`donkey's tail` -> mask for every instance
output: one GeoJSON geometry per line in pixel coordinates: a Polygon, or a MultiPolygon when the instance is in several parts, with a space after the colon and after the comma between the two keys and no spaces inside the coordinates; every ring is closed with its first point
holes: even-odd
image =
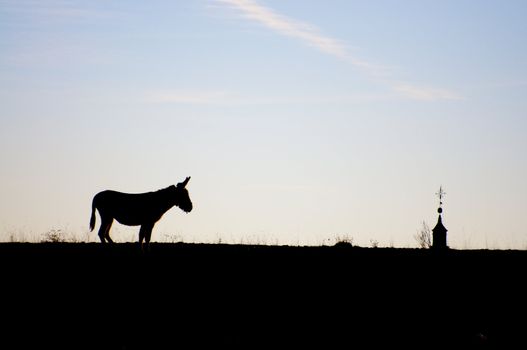
{"type": "Polygon", "coordinates": [[[95,226],[96,220],[95,210],[96,208],[95,201],[95,197],[94,200],[92,202],[92,209],[90,221],[90,231],[94,231],[93,230],[95,226]]]}

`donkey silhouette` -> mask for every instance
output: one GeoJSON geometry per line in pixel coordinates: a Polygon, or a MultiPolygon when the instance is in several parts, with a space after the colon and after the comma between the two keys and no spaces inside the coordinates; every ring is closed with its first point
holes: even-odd
{"type": "Polygon", "coordinates": [[[143,239],[147,247],[150,241],[152,230],[155,224],[163,215],[166,212],[174,206],[178,206],[182,210],[187,213],[191,211],[193,207],[186,186],[191,178],[189,176],[182,182],[154,192],[134,194],[124,193],[110,190],[106,190],[98,193],[94,196],[92,203],[92,210],[90,222],[90,232],[94,229],[96,220],[95,211],[97,209],[101,218],[101,224],[98,235],[102,243],[114,243],[110,237],[109,232],[114,219],[122,224],[130,226],[141,226],[139,232],[139,243],[143,248],[143,239]]]}

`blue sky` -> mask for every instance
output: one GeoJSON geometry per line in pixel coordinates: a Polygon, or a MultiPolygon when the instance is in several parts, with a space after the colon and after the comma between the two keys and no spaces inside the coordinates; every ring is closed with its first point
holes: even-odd
{"type": "MultiPolygon", "coordinates": [[[[456,248],[527,248],[527,231],[522,221],[525,210],[527,167],[527,49],[525,43],[527,6],[524,1],[279,1],[210,0],[196,1],[6,1],[0,1],[0,232],[7,241],[12,232],[34,240],[50,229],[63,229],[82,240],[96,241],[96,233],[87,233],[91,197],[104,188],[136,193],[155,190],[193,176],[188,186],[196,209],[187,215],[174,208],[156,225],[152,239],[162,241],[168,234],[189,242],[238,242],[277,244],[322,244],[343,236],[353,237],[356,244],[367,246],[375,239],[382,246],[416,246],[414,236],[424,219],[431,227],[436,223],[437,191],[442,184],[446,191],[444,223],[449,230],[449,244],[456,248]]],[[[137,229],[114,225],[111,235],[119,241],[137,240],[137,229]]]]}

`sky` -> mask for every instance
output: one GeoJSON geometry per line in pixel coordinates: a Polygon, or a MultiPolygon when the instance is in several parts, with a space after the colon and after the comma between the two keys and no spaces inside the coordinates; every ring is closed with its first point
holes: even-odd
{"type": "MultiPolygon", "coordinates": [[[[135,193],[154,191],[190,178],[188,189],[195,208],[189,215],[174,207],[155,225],[152,241],[305,245],[325,245],[347,238],[359,246],[417,247],[416,235],[425,221],[432,228],[437,221],[438,187],[445,189],[443,222],[448,230],[448,245],[457,249],[527,249],[526,201],[527,195],[527,21],[527,2],[514,0],[288,1],[257,0],[137,1],[0,0],[0,241],[20,240],[37,241],[55,229],[78,241],[98,242],[97,234],[88,230],[92,197],[104,189],[135,193]]],[[[137,241],[138,228],[114,224],[110,235],[118,242],[137,241]]]]}

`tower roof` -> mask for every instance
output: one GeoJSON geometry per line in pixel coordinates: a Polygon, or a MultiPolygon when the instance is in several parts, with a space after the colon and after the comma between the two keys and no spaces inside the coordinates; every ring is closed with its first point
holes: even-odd
{"type": "Polygon", "coordinates": [[[438,221],[436,225],[432,230],[434,232],[445,232],[446,234],[447,230],[445,226],[444,226],[442,222],[442,219],[441,212],[438,217],[438,221]]]}

